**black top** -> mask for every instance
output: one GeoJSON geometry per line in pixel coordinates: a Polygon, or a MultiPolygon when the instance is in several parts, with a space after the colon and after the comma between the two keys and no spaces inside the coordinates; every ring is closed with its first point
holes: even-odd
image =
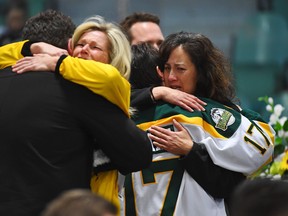
{"type": "Polygon", "coordinates": [[[100,148],[111,160],[115,167],[123,174],[142,169],[148,166],[152,159],[151,145],[145,133],[136,127],[133,121],[128,118],[118,107],[84,87],[73,83],[52,72],[29,72],[19,75],[11,72],[11,67],[0,71],[0,198],[0,216],[38,216],[48,202],[65,190],[73,188],[89,188],[92,166],[92,160],[93,150],[100,148]]]}

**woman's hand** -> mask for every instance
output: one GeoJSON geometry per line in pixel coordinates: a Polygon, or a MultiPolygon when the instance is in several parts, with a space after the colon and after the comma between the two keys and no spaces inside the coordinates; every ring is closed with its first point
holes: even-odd
{"type": "Polygon", "coordinates": [[[51,56],[47,54],[36,54],[32,57],[25,57],[17,61],[15,65],[12,66],[12,71],[17,73],[21,73],[29,71],[54,71],[58,60],[60,58],[57,56],[51,56]]]}
{"type": "Polygon", "coordinates": [[[195,96],[178,90],[167,87],[161,86],[159,87],[155,87],[152,89],[152,93],[155,99],[158,100],[164,100],[164,101],[181,107],[191,112],[195,110],[204,111],[205,109],[206,108],[202,107],[206,105],[206,103],[195,96]]]}
{"type": "Polygon", "coordinates": [[[179,123],[174,119],[173,120],[173,124],[178,131],[173,131],[157,126],[152,126],[149,130],[148,137],[152,140],[154,145],[171,153],[179,155],[186,155],[189,153],[193,146],[193,142],[191,137],[187,130],[179,123]]]}

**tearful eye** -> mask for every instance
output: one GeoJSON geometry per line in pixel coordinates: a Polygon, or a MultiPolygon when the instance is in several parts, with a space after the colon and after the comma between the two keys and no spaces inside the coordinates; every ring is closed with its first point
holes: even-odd
{"type": "Polygon", "coordinates": [[[168,71],[167,72],[171,70],[171,67],[168,66],[164,66],[164,71],[168,71]]]}

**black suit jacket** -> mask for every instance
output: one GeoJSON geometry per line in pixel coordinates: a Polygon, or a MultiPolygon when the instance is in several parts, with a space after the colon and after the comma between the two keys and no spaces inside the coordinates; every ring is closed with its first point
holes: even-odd
{"type": "Polygon", "coordinates": [[[86,88],[73,83],[52,72],[29,72],[19,75],[11,72],[11,67],[0,71],[0,216],[38,216],[48,202],[57,196],[62,191],[73,188],[89,188],[92,166],[93,149],[101,149],[109,157],[116,168],[124,174],[147,167],[152,159],[151,146],[145,132],[141,131],[120,109],[100,96],[93,93],[86,88]]]}

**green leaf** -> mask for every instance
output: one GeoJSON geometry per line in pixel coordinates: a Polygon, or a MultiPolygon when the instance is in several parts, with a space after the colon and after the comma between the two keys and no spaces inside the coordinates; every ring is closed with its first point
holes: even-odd
{"type": "Polygon", "coordinates": [[[283,141],[281,137],[276,137],[275,140],[275,145],[282,145],[283,143],[283,141]]]}
{"type": "Polygon", "coordinates": [[[262,96],[264,97],[258,97],[258,101],[264,101],[267,105],[268,103],[268,98],[270,97],[266,96],[262,96]]]}
{"type": "Polygon", "coordinates": [[[282,144],[275,145],[274,150],[274,157],[276,157],[284,152],[285,148],[285,145],[281,143],[282,144]]]}
{"type": "Polygon", "coordinates": [[[283,126],[283,130],[286,131],[288,131],[288,120],[286,120],[283,126]]]}
{"type": "Polygon", "coordinates": [[[278,131],[282,129],[282,124],[281,126],[280,122],[277,121],[275,125],[274,124],[274,128],[277,132],[278,131]]]}
{"type": "Polygon", "coordinates": [[[288,145],[288,137],[283,137],[282,140],[283,138],[282,142],[283,140],[283,145],[287,147],[288,145]]]}

